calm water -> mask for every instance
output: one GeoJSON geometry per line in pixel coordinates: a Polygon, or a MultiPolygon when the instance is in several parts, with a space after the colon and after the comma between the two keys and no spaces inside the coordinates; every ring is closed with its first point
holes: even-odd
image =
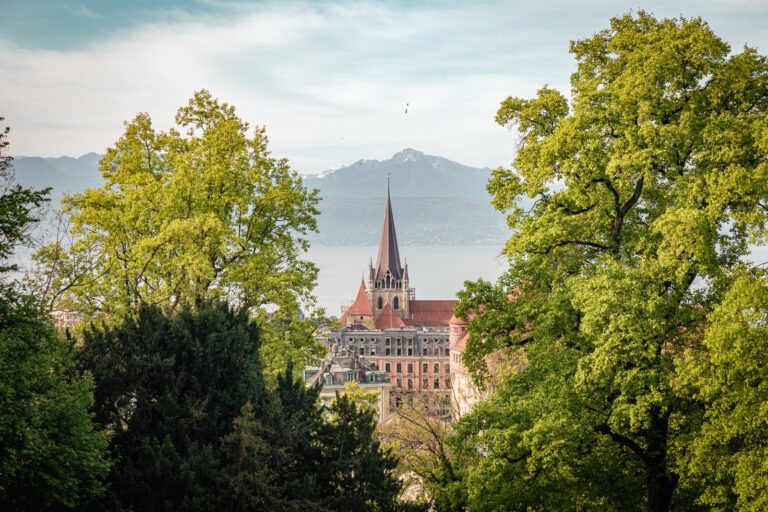
{"type": "MultiPolygon", "coordinates": [[[[455,297],[458,290],[462,289],[465,280],[475,280],[481,277],[487,280],[495,280],[506,267],[505,259],[499,256],[502,247],[490,246],[401,246],[399,247],[401,258],[407,259],[411,287],[416,288],[416,299],[450,299],[455,297]]],[[[340,316],[339,304],[350,303],[354,300],[362,278],[372,258],[374,266],[378,246],[357,246],[343,247],[315,246],[310,249],[307,257],[318,265],[320,272],[317,287],[315,291],[320,306],[325,308],[328,315],[340,316]]]]}

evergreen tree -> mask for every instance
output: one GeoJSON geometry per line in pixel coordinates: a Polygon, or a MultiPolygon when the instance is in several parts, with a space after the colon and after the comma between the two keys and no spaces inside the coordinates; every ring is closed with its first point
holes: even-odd
{"type": "Polygon", "coordinates": [[[130,318],[117,327],[94,327],[86,330],[80,360],[81,369],[93,374],[96,385],[96,419],[112,432],[110,448],[117,461],[109,477],[110,492],[104,504],[119,510],[214,510],[219,504],[219,465],[221,440],[232,431],[233,421],[247,401],[259,411],[263,410],[266,399],[259,357],[259,330],[243,310],[235,311],[222,302],[200,301],[195,308],[187,308],[172,317],[165,316],[157,307],[143,306],[135,319],[130,318]]]}

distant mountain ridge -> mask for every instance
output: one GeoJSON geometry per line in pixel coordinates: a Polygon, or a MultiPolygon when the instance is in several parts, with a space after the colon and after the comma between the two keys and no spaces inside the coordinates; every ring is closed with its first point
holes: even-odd
{"type": "Polygon", "coordinates": [[[489,200],[485,187],[492,170],[488,168],[475,168],[466,166],[442,157],[429,155],[411,148],[407,148],[395,154],[389,160],[360,160],[348,166],[305,177],[305,183],[310,186],[319,188],[323,197],[380,197],[385,186],[387,174],[391,175],[391,192],[393,197],[432,197],[476,199],[489,200]]]}
{"type": "Polygon", "coordinates": [[[76,158],[64,156],[56,158],[48,158],[32,156],[16,156],[12,162],[15,172],[17,182],[23,186],[38,189],[53,187],[53,198],[59,198],[65,193],[74,193],[81,192],[89,188],[100,187],[103,183],[103,179],[99,171],[98,165],[101,155],[92,152],[76,158]]]}
{"type": "MultiPolygon", "coordinates": [[[[438,156],[428,155],[408,147],[386,160],[360,160],[350,165],[316,175],[303,176],[305,185],[319,189],[322,200],[319,206],[321,213],[318,219],[319,233],[310,235],[312,244],[349,246],[358,245],[374,245],[378,242],[386,194],[386,179],[389,174],[393,207],[398,238],[401,245],[500,245],[509,235],[503,216],[492,208],[485,187],[491,172],[489,168],[472,168],[438,156]]],[[[37,189],[53,187],[52,200],[57,201],[66,193],[76,193],[103,185],[104,181],[98,169],[100,154],[90,153],[77,158],[15,157],[13,163],[18,184],[37,189]]]]}

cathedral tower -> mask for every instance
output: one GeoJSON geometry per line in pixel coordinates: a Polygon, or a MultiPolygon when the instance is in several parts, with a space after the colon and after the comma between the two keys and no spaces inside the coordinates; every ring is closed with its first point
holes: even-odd
{"type": "Polygon", "coordinates": [[[400,265],[400,258],[390,198],[389,178],[387,188],[387,196],[383,223],[375,268],[370,262],[367,292],[369,300],[375,316],[382,311],[389,305],[397,316],[409,324],[410,318],[410,303],[413,297],[413,292],[409,286],[407,260],[404,267],[400,265]]]}

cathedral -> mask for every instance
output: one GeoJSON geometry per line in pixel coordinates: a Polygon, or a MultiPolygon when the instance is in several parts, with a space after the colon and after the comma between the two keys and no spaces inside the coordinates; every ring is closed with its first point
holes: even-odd
{"type": "Polygon", "coordinates": [[[407,261],[402,267],[399,251],[388,185],[384,216],[375,268],[371,262],[368,267],[367,282],[362,281],[354,303],[343,312],[340,321],[346,327],[357,325],[376,330],[396,328],[446,329],[453,314],[454,300],[416,300],[414,290],[410,288],[407,261]]]}
{"type": "MultiPolygon", "coordinates": [[[[410,283],[407,262],[401,263],[388,184],[384,215],[375,268],[371,262],[353,303],[342,311],[340,330],[331,332],[319,339],[329,350],[332,362],[352,357],[370,370],[360,379],[355,378],[361,386],[381,386],[385,380],[391,387],[387,403],[381,413],[381,418],[404,402],[411,403],[420,394],[439,404],[438,408],[447,414],[450,402],[451,386],[449,323],[453,317],[454,300],[418,300],[410,283]]],[[[325,379],[332,380],[331,372],[318,369],[311,372],[323,373],[325,379]]]]}

